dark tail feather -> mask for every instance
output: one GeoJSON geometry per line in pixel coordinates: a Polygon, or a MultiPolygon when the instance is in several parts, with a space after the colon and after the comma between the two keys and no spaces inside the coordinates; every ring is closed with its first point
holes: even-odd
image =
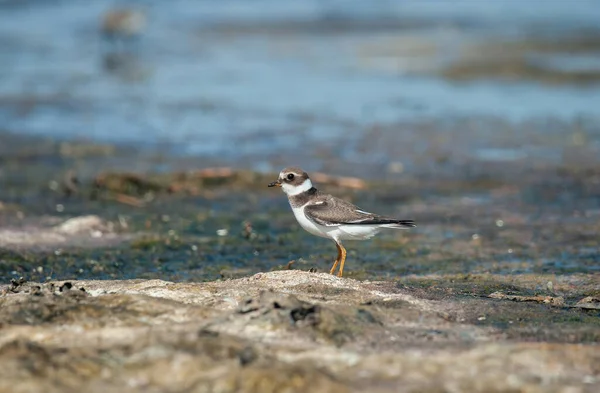
{"type": "Polygon", "coordinates": [[[394,224],[396,224],[402,227],[408,227],[413,228],[411,227],[416,227],[414,220],[399,220],[394,224]]]}
{"type": "Polygon", "coordinates": [[[417,226],[413,220],[394,220],[394,222],[390,223],[389,226],[391,228],[400,228],[398,229],[405,228],[412,228],[417,226]]]}
{"type": "Polygon", "coordinates": [[[414,220],[402,220],[383,218],[373,218],[375,219],[370,219],[352,223],[346,223],[346,225],[383,225],[388,226],[394,228],[411,228],[416,227],[414,220]]]}

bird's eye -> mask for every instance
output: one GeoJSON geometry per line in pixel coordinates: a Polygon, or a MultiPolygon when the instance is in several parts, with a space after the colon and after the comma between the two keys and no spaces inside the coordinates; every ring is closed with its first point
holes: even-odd
{"type": "Polygon", "coordinates": [[[291,181],[292,180],[294,179],[294,174],[291,173],[287,175],[287,179],[291,181]]]}

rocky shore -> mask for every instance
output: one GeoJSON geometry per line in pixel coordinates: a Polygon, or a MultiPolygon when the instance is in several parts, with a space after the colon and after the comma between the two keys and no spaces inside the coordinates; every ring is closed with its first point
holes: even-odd
{"type": "Polygon", "coordinates": [[[553,284],[553,290],[562,296],[526,297],[537,289],[543,277],[522,276],[517,278],[500,276],[472,277],[407,277],[397,282],[359,281],[317,273],[291,270],[256,274],[246,278],[203,283],[177,283],[153,280],[81,281],[34,283],[16,281],[1,288],[0,314],[0,391],[25,392],[103,391],[140,392],[188,391],[193,392],[457,392],[596,392],[600,383],[600,298],[570,300],[598,285],[590,276],[568,276],[553,284]],[[502,298],[501,293],[524,296],[502,298]]]}

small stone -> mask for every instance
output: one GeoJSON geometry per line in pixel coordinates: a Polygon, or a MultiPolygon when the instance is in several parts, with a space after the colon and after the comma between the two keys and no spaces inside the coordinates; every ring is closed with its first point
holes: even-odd
{"type": "Polygon", "coordinates": [[[71,218],[55,228],[55,230],[64,234],[68,234],[73,235],[87,232],[90,233],[93,231],[100,231],[106,229],[103,221],[100,217],[93,215],[89,215],[87,216],[83,216],[71,218]]]}

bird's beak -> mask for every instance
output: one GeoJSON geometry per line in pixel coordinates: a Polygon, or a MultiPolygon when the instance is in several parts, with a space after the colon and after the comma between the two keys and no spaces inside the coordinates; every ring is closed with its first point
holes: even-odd
{"type": "Polygon", "coordinates": [[[281,187],[281,183],[278,179],[277,181],[272,182],[268,184],[268,187],[275,187],[273,186],[281,187]]]}

